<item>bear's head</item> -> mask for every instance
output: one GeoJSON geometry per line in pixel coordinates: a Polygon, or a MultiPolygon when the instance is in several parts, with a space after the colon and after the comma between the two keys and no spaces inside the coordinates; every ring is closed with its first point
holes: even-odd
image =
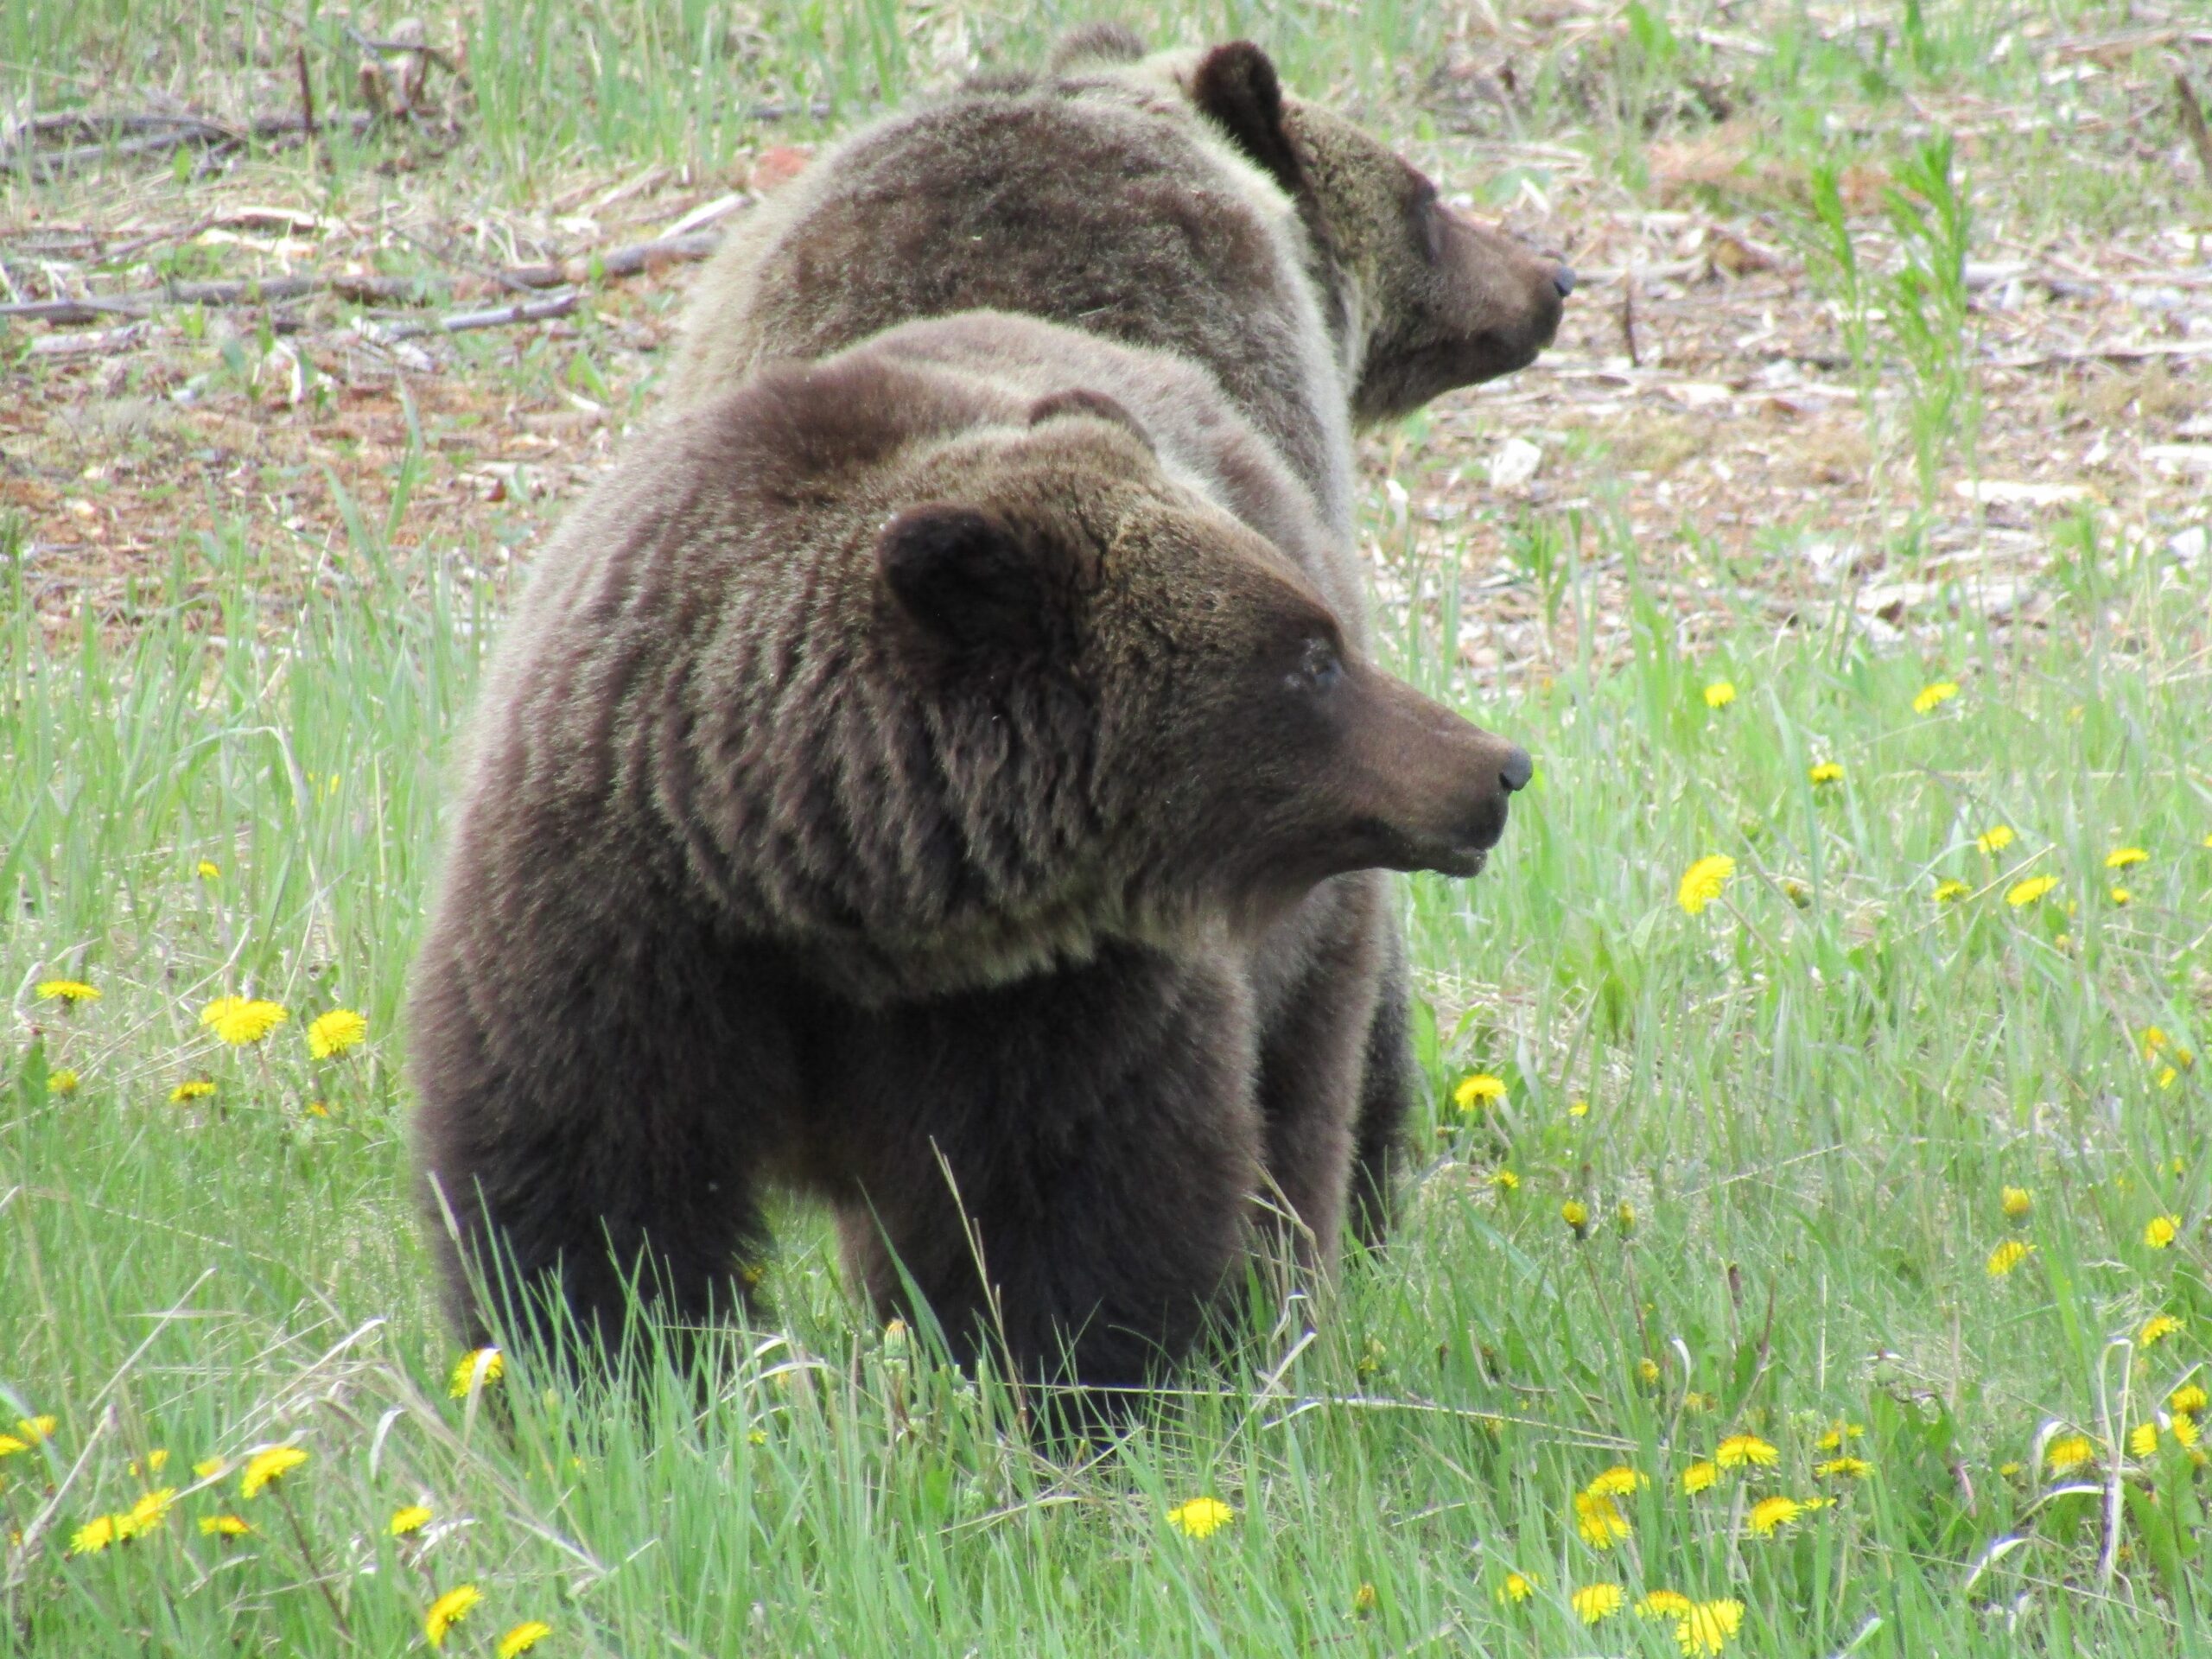
{"type": "Polygon", "coordinates": [[[1284,97],[1270,59],[1249,41],[1211,48],[1179,75],[1191,100],[1292,198],[1311,240],[1328,318],[1352,378],[1351,416],[1363,425],[1405,415],[1447,390],[1497,378],[1526,365],[1552,341],[1575,278],[1566,264],[1446,206],[1430,180],[1358,127],[1319,105],[1284,97]]]}
{"type": "Polygon", "coordinates": [[[1198,907],[1259,918],[1337,874],[1376,868],[1473,875],[1503,830],[1509,796],[1529,779],[1529,757],[1366,661],[1309,581],[1271,543],[1161,472],[1137,423],[1108,397],[1087,394],[1040,399],[1022,442],[991,448],[930,482],[942,494],[899,509],[875,537],[878,625],[912,700],[925,710],[948,795],[963,806],[966,844],[1058,845],[1109,913],[1170,918],[1198,907]]]}

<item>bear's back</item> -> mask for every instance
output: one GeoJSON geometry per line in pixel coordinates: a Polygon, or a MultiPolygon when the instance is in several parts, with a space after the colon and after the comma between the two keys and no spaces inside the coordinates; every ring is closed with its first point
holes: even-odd
{"type": "Polygon", "coordinates": [[[1313,288],[1294,206],[1185,103],[1141,86],[1105,79],[975,90],[864,130],[824,156],[740,230],[702,280],[671,386],[677,403],[692,402],[773,358],[823,356],[899,323],[976,308],[1025,314],[1140,346],[1167,351],[1203,365],[1313,491],[1331,526],[1344,529],[1350,478],[1344,392],[1313,288]]]}

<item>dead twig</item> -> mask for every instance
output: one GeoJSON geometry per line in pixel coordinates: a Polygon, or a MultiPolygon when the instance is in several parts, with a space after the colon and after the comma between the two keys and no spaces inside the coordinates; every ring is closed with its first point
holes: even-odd
{"type": "Polygon", "coordinates": [[[450,334],[555,319],[570,315],[576,308],[580,296],[576,290],[569,289],[543,299],[518,302],[498,308],[448,313],[435,319],[367,325],[372,337],[393,341],[439,333],[450,334]]]}
{"type": "Polygon", "coordinates": [[[2190,138],[2205,176],[2207,189],[2212,189],[2212,130],[2208,130],[2206,119],[2192,87],[2185,74],[2177,72],[2175,79],[2177,99],[2183,125],[2190,138]]]}
{"type": "MultiPolygon", "coordinates": [[[[22,159],[34,173],[48,176],[80,164],[125,156],[159,154],[194,143],[218,151],[237,148],[247,143],[315,132],[311,106],[304,113],[258,117],[241,126],[231,126],[206,118],[193,116],[75,115],[65,124],[44,130],[36,121],[19,129],[0,159],[16,161],[16,150],[29,148],[22,159]],[[42,130],[111,134],[103,141],[41,151],[21,143],[26,133],[35,137],[42,130]],[[116,142],[111,134],[133,130],[144,135],[116,142]]],[[[366,134],[374,118],[357,112],[345,124],[355,137],[366,134]]]]}

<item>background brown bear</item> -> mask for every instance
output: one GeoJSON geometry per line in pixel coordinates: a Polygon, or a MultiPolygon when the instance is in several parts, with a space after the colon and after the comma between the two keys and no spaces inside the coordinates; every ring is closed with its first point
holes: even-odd
{"type": "Polygon", "coordinates": [[[503,1267],[567,1305],[587,1333],[614,1334],[629,1282],[686,1322],[731,1309],[772,1184],[829,1199],[875,1298],[897,1300],[899,1262],[963,1356],[1001,1331],[1018,1366],[1100,1384],[1134,1382],[1187,1346],[1246,1249],[1262,1176],[1256,940],[1319,882],[1373,866],[1473,873],[1499,832],[1528,758],[1371,667],[1298,564],[1210,496],[1216,486],[1281,495],[1247,510],[1295,527],[1304,493],[1189,366],[1020,319],[968,317],[913,327],[815,365],[774,367],[639,442],[550,546],[488,671],[410,1007],[420,1158],[459,1234],[441,1247],[457,1310],[482,1335],[467,1277],[503,1267]],[[1092,372],[1052,385],[1051,366],[1080,359],[1092,372]]]}
{"type": "MultiPolygon", "coordinates": [[[[671,383],[677,404],[713,393],[765,360],[819,356],[902,321],[973,306],[1027,313],[1200,364],[1304,481],[1329,532],[1305,564],[1362,649],[1370,643],[1350,506],[1351,424],[1403,414],[1440,391],[1518,368],[1551,340],[1572,277],[1563,266],[1449,210],[1428,180],[1348,121],[1282,93],[1269,59],[1249,42],[1149,57],[1128,31],[1108,25],[1071,36],[1047,77],[994,79],[862,130],[824,155],[736,232],[700,283],[671,383]]],[[[1370,1242],[1384,1224],[1395,1148],[1413,1090],[1402,949],[1382,880],[1357,874],[1317,892],[1262,953],[1268,966],[1262,1107],[1269,1126],[1269,1170],[1329,1262],[1345,1208],[1370,1242]]]]}

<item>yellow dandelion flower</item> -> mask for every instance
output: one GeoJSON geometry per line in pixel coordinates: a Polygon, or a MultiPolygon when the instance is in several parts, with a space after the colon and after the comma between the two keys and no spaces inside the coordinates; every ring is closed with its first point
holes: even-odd
{"type": "Polygon", "coordinates": [[[240,1481],[240,1497],[250,1499],[257,1496],[265,1488],[308,1462],[310,1455],[303,1448],[289,1446],[267,1447],[247,1459],[240,1481]]]}
{"type": "Polygon", "coordinates": [[[1618,1584],[1597,1583],[1578,1588],[1570,1596],[1570,1604],[1574,1612],[1586,1624],[1592,1625],[1618,1611],[1625,1600],[1624,1593],[1618,1584]]]}
{"type": "Polygon", "coordinates": [[[454,1363],[449,1376],[448,1396],[456,1399],[466,1398],[480,1376],[481,1384],[487,1387],[501,1379],[504,1374],[504,1356],[497,1347],[488,1347],[467,1352],[454,1363]]]}
{"type": "Polygon", "coordinates": [[[246,1046],[260,1041],[289,1018],[288,1012],[275,1001],[231,995],[217,999],[202,1009],[200,1020],[222,1042],[232,1046],[246,1046]]]}
{"type": "Polygon", "coordinates": [[[1999,1477],[2009,1480],[2018,1478],[2023,1471],[2023,1465],[2016,1461],[2008,1461],[1999,1465],[1998,1471],[1999,1477]]]}
{"type": "Polygon", "coordinates": [[[1719,1478],[1719,1465],[1712,1460],[1698,1460],[1692,1463],[1684,1471],[1682,1484],[1685,1494],[1694,1495],[1714,1486],[1719,1478]]]}
{"type": "Polygon", "coordinates": [[[163,1522],[175,1500],[175,1488],[165,1487],[143,1494],[130,1510],[116,1517],[116,1535],[118,1541],[139,1537],[157,1529],[163,1522]]]}
{"type": "Polygon", "coordinates": [[[1714,1461],[1722,1468],[1752,1466],[1772,1466],[1779,1461],[1778,1451],[1772,1444],[1758,1436],[1745,1433],[1727,1436],[1719,1445],[1714,1461]]]}
{"type": "Polygon", "coordinates": [[[1374,1612],[1379,1605],[1379,1593],[1373,1583],[1362,1581],[1356,1589],[1352,1600],[1351,1608],[1354,1616],[1363,1618],[1374,1612]]]}
{"type": "Polygon", "coordinates": [[[1863,1437],[1865,1431],[1864,1426],[1839,1419],[1834,1426],[1816,1440],[1815,1446],[1817,1450],[1831,1452],[1840,1450],[1847,1440],[1863,1437]]]}
{"type": "Polygon", "coordinates": [[[118,1540],[116,1516],[103,1515],[95,1517],[75,1530],[71,1538],[70,1554],[73,1555],[95,1554],[105,1549],[118,1540]]]}
{"type": "Polygon", "coordinates": [[[2123,869],[2147,861],[2149,855],[2145,849],[2132,846],[2122,846],[2113,850],[2105,856],[2104,866],[2109,869],[2123,869]]]}
{"type": "Polygon", "coordinates": [[[1694,1604],[1688,1597],[1676,1591],[1662,1588],[1649,1592],[1636,1604],[1634,1611],[1640,1616],[1649,1618],[1681,1618],[1689,1612],[1694,1604]]]}
{"type": "Polygon", "coordinates": [[[319,1060],[341,1055],[365,1040],[368,1028],[365,1018],[356,1011],[336,1007],[317,1017],[308,1026],[307,1034],[311,1058],[319,1060]]]}
{"type": "Polygon", "coordinates": [[[2171,1246],[2180,1234],[2180,1217],[2170,1214],[2155,1217],[2145,1224],[2143,1234],[2143,1242],[2146,1247],[2154,1249],[2164,1249],[2171,1246]]]}
{"type": "Polygon", "coordinates": [[[234,1514],[226,1513],[200,1517],[198,1529],[205,1535],[221,1537],[235,1537],[247,1535],[253,1529],[243,1518],[234,1514]]]}
{"type": "Polygon", "coordinates": [[[2032,1198],[2027,1190],[2016,1186],[2007,1185],[2001,1188],[2000,1199],[2002,1210],[2006,1217],[2016,1221],[2025,1217],[2032,1210],[2032,1198]]]}
{"type": "Polygon", "coordinates": [[[203,1078],[194,1078],[183,1081],[173,1088],[168,1096],[169,1103],[180,1104],[210,1096],[216,1092],[216,1086],[212,1081],[203,1078]]]}
{"type": "Polygon", "coordinates": [[[1957,696],[1960,689],[1955,682],[1937,681],[1925,685],[1914,697],[1911,707],[1917,715],[1926,715],[1957,696]]]}
{"type": "Polygon", "coordinates": [[[1638,1471],[1625,1465],[1617,1465],[1610,1467],[1593,1478],[1585,1489],[1586,1492],[1600,1496],[1615,1497],[1630,1494],[1644,1484],[1644,1478],[1638,1471]]]}
{"type": "Polygon", "coordinates": [[[1697,1391],[1691,1391],[1684,1395],[1682,1404],[1686,1411],[1695,1413],[1709,1412],[1717,1408],[1717,1397],[1712,1395],[1697,1391]]]}
{"type": "Polygon", "coordinates": [[[2157,1086],[2162,1090],[2171,1089],[2180,1075],[2179,1071],[2175,1066],[2168,1065],[2161,1070],[2156,1079],[2157,1086]]]}
{"type": "Polygon", "coordinates": [[[496,1659],[513,1659],[530,1649],[552,1633],[550,1625],[542,1621],[531,1620],[517,1624],[501,1637],[495,1648],[496,1659]]]}
{"type": "Polygon", "coordinates": [[[1491,1183],[1501,1190],[1510,1192],[1517,1190],[1520,1185],[1520,1179],[1516,1173],[1509,1168],[1501,1168],[1492,1173],[1490,1178],[1491,1183]]]}
{"type": "Polygon", "coordinates": [[[1868,1460],[1853,1456],[1843,1456],[1827,1460],[1816,1465],[1814,1471],[1816,1477],[1826,1478],[1840,1478],[1856,1480],[1866,1478],[1872,1472],[1873,1466],[1868,1460]]]}
{"type": "Polygon", "coordinates": [[[16,1425],[16,1432],[27,1445],[35,1445],[44,1441],[53,1436],[58,1427],[58,1418],[51,1414],[41,1414],[34,1416],[18,1419],[16,1425]]]}
{"type": "Polygon", "coordinates": [[[2131,888],[2115,885],[2108,888],[2108,896],[2113,906],[2124,907],[2131,904],[2133,897],[2131,888]]]}
{"type": "Polygon", "coordinates": [[[1590,1111],[1589,1103],[1585,1099],[1578,1099],[1571,1102],[1567,1109],[1567,1113],[1570,1117],[1579,1119],[1586,1117],[1590,1111]]]}
{"type": "Polygon", "coordinates": [[[1648,1357],[1638,1358],[1637,1368],[1639,1379],[1645,1386],[1656,1387],[1662,1380],[1662,1370],[1657,1362],[1648,1357]]]}
{"type": "Polygon", "coordinates": [[[2183,1328],[2183,1322],[2174,1315],[2160,1314],[2148,1319],[2140,1329],[2138,1338],[2139,1345],[2148,1347],[2181,1332],[2183,1328]]]}
{"type": "Polygon", "coordinates": [[[1986,854],[1995,854],[2010,846],[2016,838],[2015,832],[2007,825],[2000,823],[1993,826],[1976,837],[1976,847],[1986,854]]]}
{"type": "Polygon", "coordinates": [[[1933,892],[1933,899],[1939,904],[1951,904],[1967,895],[1971,890],[1967,882],[1955,879],[1948,879],[1939,882],[1933,892]]]}
{"type": "Polygon", "coordinates": [[[127,1465],[128,1472],[135,1478],[145,1478],[160,1472],[170,1459],[167,1448],[155,1448],[142,1460],[134,1459],[127,1465]]]}
{"type": "Polygon", "coordinates": [[[431,1648],[442,1648],[450,1629],[463,1619],[483,1599],[474,1586],[464,1584],[437,1596],[424,1615],[424,1634],[431,1648]]]}
{"type": "Polygon", "coordinates": [[[1993,1278],[2000,1278],[2012,1273],[2037,1248],[2031,1243],[2019,1239],[2008,1239],[1999,1244],[1989,1255],[1985,1264],[1986,1274],[1993,1278]]]}
{"type": "Polygon", "coordinates": [[[1574,1233],[1579,1239],[1586,1233],[1589,1217],[1586,1207],[1579,1201],[1570,1199],[1563,1202],[1560,1207],[1560,1218],[1574,1233]]]}
{"type": "Polygon", "coordinates": [[[1578,1534],[1595,1549],[1610,1549],[1616,1541],[1630,1536],[1633,1528],[1612,1497],[1589,1492],[1577,1493],[1573,1501],[1578,1534]]]}
{"type": "Polygon", "coordinates": [[[38,999],[59,1001],[72,1006],[82,1002],[100,1000],[102,992],[90,983],[73,979],[54,979],[38,982],[34,992],[38,999]]]}
{"type": "Polygon", "coordinates": [[[2005,902],[2013,908],[2023,908],[2042,899],[2059,885],[2058,878],[2049,874],[2025,879],[2009,888],[2005,895],[2005,902]]]}
{"type": "Polygon", "coordinates": [[[2195,1448],[2200,1436],[2200,1431],[2195,1416],[2190,1414],[2176,1414],[2171,1421],[2171,1432],[2176,1440],[2187,1450],[2195,1448]]]}
{"type": "Polygon", "coordinates": [[[1616,1217],[1618,1225],[1624,1234],[1631,1233],[1636,1226],[1637,1217],[1633,1204],[1626,1200],[1621,1200],[1617,1205],[1616,1217]]]}
{"type": "Polygon", "coordinates": [[[2046,1460],[2050,1471],[2055,1476],[2063,1475],[2093,1464],[2096,1454],[2094,1443],[2085,1435],[2071,1434],[2055,1439],[2046,1448],[2046,1460]]]}
{"type": "Polygon", "coordinates": [[[1703,690],[1703,699],[1708,709],[1718,709],[1727,706],[1736,700],[1737,691],[1732,683],[1723,680],[1707,684],[1703,690]]]}
{"type": "Polygon", "coordinates": [[[2158,1431],[2156,1422],[2147,1421],[2136,1427],[2129,1434],[2128,1444],[2131,1454],[2139,1459],[2146,1459],[2153,1455],[2157,1447],[2158,1431]]]}
{"type": "Polygon", "coordinates": [[[1840,781],[1845,774],[1841,764],[1832,761],[1825,761],[1813,765],[1808,772],[1808,781],[1815,785],[1825,785],[1840,781]]]}
{"type": "Polygon", "coordinates": [[[1528,1601],[1535,1596],[1541,1581],[1539,1576],[1517,1571],[1509,1573],[1496,1593],[1496,1599],[1502,1605],[1528,1601]]]}
{"type": "Polygon", "coordinates": [[[1453,1102],[1462,1114],[1471,1114],[1485,1105],[1504,1100],[1508,1091],[1503,1080],[1494,1075],[1478,1072],[1463,1078],[1454,1089],[1453,1102]]]}
{"type": "Polygon", "coordinates": [[[219,879],[221,874],[220,867],[213,861],[203,859],[197,861],[195,872],[201,880],[213,880],[219,879]]]}
{"type": "Polygon", "coordinates": [[[218,1478],[227,1472],[229,1466],[228,1460],[219,1456],[214,1456],[196,1462],[193,1466],[195,1478],[204,1481],[218,1478]]]}
{"type": "Polygon", "coordinates": [[[2168,1398],[2169,1409],[2177,1414],[2188,1415],[2204,1412],[2208,1403],[2208,1391],[2201,1385],[2191,1383],[2175,1390],[2168,1398]]]}
{"type": "Polygon", "coordinates": [[[389,1521],[387,1529],[388,1535],[396,1538],[405,1536],[418,1531],[433,1518],[433,1512],[428,1506],[415,1504],[402,1507],[394,1511],[389,1521]]]}
{"type": "Polygon", "coordinates": [[[748,1431],[746,1437],[747,1444],[753,1446],[763,1446],[766,1445],[769,1438],[767,1433],[763,1429],[756,1427],[748,1431]]]}
{"type": "Polygon", "coordinates": [[[75,1092],[79,1086],[80,1080],[79,1073],[73,1068],[57,1068],[48,1073],[47,1083],[48,1092],[55,1095],[67,1095],[75,1092]]]}
{"type": "Polygon", "coordinates": [[[1203,1540],[1228,1525],[1236,1519],[1236,1511],[1231,1506],[1216,1497],[1205,1496],[1188,1500],[1169,1510],[1166,1516],[1169,1524],[1193,1539],[1203,1540]]]}
{"type": "Polygon", "coordinates": [[[1685,872],[1678,887],[1677,901],[1682,910],[1692,916],[1700,915],[1713,899],[1718,898],[1736,868],[1735,860],[1726,855],[1710,855],[1696,860],[1685,872]]]}
{"type": "Polygon", "coordinates": [[[1681,1652],[1686,1656],[1718,1655],[1739,1631],[1745,1610],[1741,1601],[1728,1599],[1695,1603],[1676,1625],[1675,1638],[1681,1652]]]}
{"type": "Polygon", "coordinates": [[[1806,1505],[1789,1497],[1777,1495],[1760,1499],[1751,1507],[1746,1517],[1747,1526],[1754,1537],[1770,1537],[1781,1528],[1800,1518],[1805,1511],[1806,1505]]]}

